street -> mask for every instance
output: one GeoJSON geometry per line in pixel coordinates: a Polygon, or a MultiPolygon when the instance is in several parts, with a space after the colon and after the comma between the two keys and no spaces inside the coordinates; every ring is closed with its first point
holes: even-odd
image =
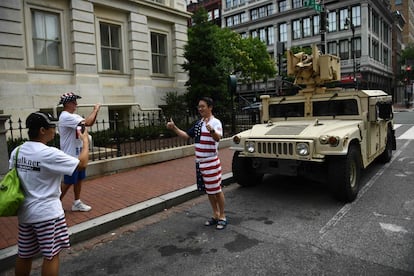
{"type": "MultiPolygon", "coordinates": [[[[413,130],[414,112],[402,112],[395,115],[397,143],[397,149],[391,162],[384,165],[375,163],[365,170],[362,177],[363,185],[356,200],[350,204],[341,204],[332,197],[326,185],[302,179],[289,177],[267,176],[262,184],[254,187],[242,188],[237,184],[232,184],[224,188],[229,225],[222,232],[202,225],[211,214],[211,208],[205,195],[155,215],[122,227],[112,232],[74,246],[61,255],[60,275],[252,275],[414,275],[414,185],[412,178],[414,170],[414,137],[413,130]]],[[[35,264],[36,275],[40,272],[39,264],[35,264]]]]}

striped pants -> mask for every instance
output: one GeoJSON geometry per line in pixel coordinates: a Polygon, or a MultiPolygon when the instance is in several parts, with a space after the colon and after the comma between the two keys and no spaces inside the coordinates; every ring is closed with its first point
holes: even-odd
{"type": "Polygon", "coordinates": [[[64,248],[70,247],[68,229],[65,218],[66,217],[62,216],[59,218],[37,223],[30,224],[26,223],[19,223],[18,246],[18,256],[21,258],[32,258],[40,251],[43,257],[50,260],[64,248]]]}
{"type": "Polygon", "coordinates": [[[214,159],[210,159],[205,161],[204,160],[200,160],[199,162],[199,166],[202,177],[205,185],[205,189],[207,194],[215,194],[221,192],[222,172],[221,163],[220,165],[220,160],[217,155],[214,159]]]}

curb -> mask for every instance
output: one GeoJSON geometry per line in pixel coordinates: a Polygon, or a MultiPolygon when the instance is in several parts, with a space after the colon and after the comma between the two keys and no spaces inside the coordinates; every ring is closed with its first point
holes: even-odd
{"type": "MultiPolygon", "coordinates": [[[[204,195],[197,191],[196,184],[187,187],[167,194],[162,195],[128,207],[90,220],[70,227],[69,228],[70,241],[72,245],[89,239],[108,232],[119,227],[136,221],[160,212],[199,196],[204,195]]],[[[8,270],[14,267],[17,254],[17,245],[15,245],[10,247],[0,250],[0,272],[8,270]]],[[[222,181],[222,186],[229,186],[233,181],[232,173],[223,174],[222,181]]]]}

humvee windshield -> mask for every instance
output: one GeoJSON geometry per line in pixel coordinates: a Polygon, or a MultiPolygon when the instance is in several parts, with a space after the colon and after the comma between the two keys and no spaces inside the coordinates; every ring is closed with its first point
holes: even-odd
{"type": "Polygon", "coordinates": [[[284,103],[277,104],[273,104],[269,106],[269,116],[274,118],[281,117],[279,118],[292,117],[303,117],[304,115],[304,102],[299,102],[297,103],[288,103],[284,104],[284,103]]]}
{"type": "Polygon", "coordinates": [[[338,100],[320,101],[316,101],[312,103],[313,105],[313,116],[327,116],[350,115],[358,115],[358,105],[356,100],[354,99],[347,99],[345,100],[338,100]]]}

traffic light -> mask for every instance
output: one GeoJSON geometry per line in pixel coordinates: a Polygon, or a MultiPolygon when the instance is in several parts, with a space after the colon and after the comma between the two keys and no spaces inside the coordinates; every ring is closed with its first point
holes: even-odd
{"type": "Polygon", "coordinates": [[[406,66],[406,71],[409,72],[411,71],[411,66],[409,65],[406,66]]]}

